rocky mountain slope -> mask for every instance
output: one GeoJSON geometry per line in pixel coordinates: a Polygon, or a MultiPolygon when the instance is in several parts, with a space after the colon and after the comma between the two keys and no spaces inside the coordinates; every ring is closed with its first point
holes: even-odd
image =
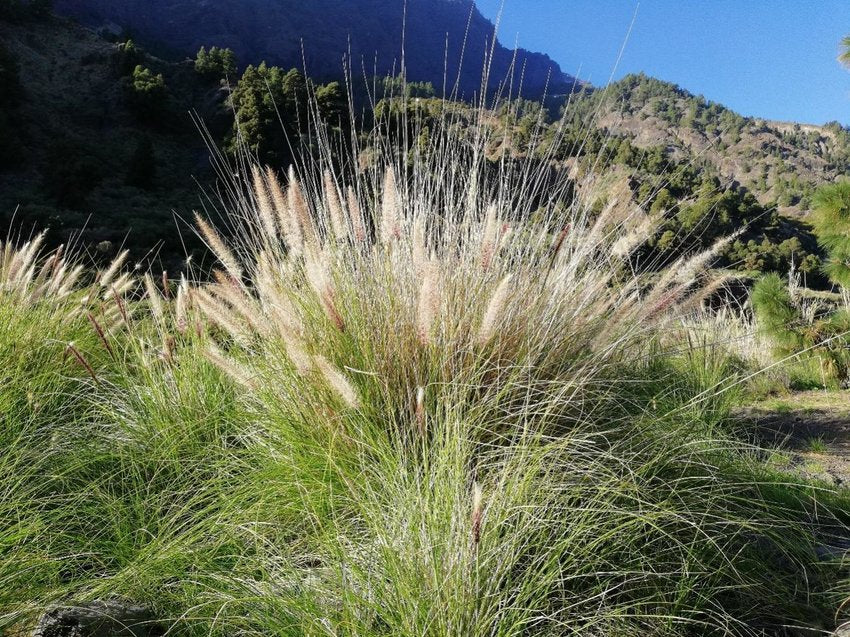
{"type": "MultiPolygon", "coordinates": [[[[194,55],[201,45],[233,48],[242,62],[256,64],[263,60],[278,66],[303,68],[313,77],[335,77],[343,73],[343,57],[349,54],[355,76],[394,73],[400,69],[403,37],[406,69],[410,80],[432,82],[441,95],[445,79],[448,94],[456,83],[460,93],[469,96],[480,89],[483,65],[495,27],[475,7],[472,0],[409,0],[406,4],[397,0],[235,0],[226,3],[203,0],[56,0],[56,10],[97,28],[105,24],[130,31],[151,50],[168,51],[179,56],[194,55]]],[[[554,92],[564,92],[573,82],[548,55],[521,50],[515,52],[497,44],[491,64],[491,86],[510,79],[517,86],[522,78],[525,95],[539,95],[548,83],[554,92]]]]}
{"type": "Polygon", "coordinates": [[[141,54],[130,62],[141,62],[165,76],[169,92],[159,121],[147,121],[134,109],[128,95],[127,60],[120,45],[105,40],[88,29],[66,20],[54,18],[42,21],[0,21],[0,68],[5,57],[15,71],[12,92],[15,99],[5,106],[0,103],[0,138],[7,144],[0,152],[0,231],[5,238],[8,229],[26,234],[48,228],[51,244],[66,243],[75,236],[107,259],[126,241],[133,250],[133,257],[141,260],[165,254],[172,267],[183,252],[184,239],[194,246],[192,234],[177,218],[188,218],[203,203],[198,183],[208,183],[211,171],[205,144],[191,120],[189,110],[197,110],[217,131],[222,89],[200,81],[190,64],[169,64],[141,54]],[[148,176],[141,184],[136,174],[139,169],[148,176]],[[176,230],[182,224],[183,240],[176,230]]]}
{"type": "Polygon", "coordinates": [[[835,122],[819,126],[744,117],[721,105],[692,94],[672,84],[642,75],[632,75],[604,89],[597,90],[594,103],[603,101],[604,105],[595,125],[613,134],[625,136],[638,148],[663,147],[673,160],[687,161],[703,168],[709,168],[718,175],[723,183],[740,185],[754,194],[763,205],[777,204],[780,213],[799,217],[807,212],[811,194],[818,185],[850,175],[850,131],[835,122]]]}

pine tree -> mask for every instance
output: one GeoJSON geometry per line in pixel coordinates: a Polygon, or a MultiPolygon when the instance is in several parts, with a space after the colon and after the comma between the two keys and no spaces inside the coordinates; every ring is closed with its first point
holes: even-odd
{"type": "Polygon", "coordinates": [[[334,81],[328,84],[319,86],[316,90],[315,95],[315,100],[322,118],[334,124],[338,123],[342,119],[343,115],[347,110],[347,106],[342,88],[339,82],[334,81]]]}
{"type": "Polygon", "coordinates": [[[228,48],[220,49],[220,74],[226,78],[231,78],[235,77],[237,70],[237,59],[234,51],[228,48]]]}
{"type": "Polygon", "coordinates": [[[305,129],[307,124],[305,107],[307,98],[307,84],[304,75],[294,67],[283,76],[281,84],[283,95],[283,111],[291,133],[296,134],[305,129]]]}
{"type": "Polygon", "coordinates": [[[815,193],[812,210],[809,218],[819,242],[827,251],[829,258],[823,269],[833,283],[850,290],[850,182],[845,181],[823,186],[815,193]]]}
{"type": "Polygon", "coordinates": [[[209,55],[205,47],[201,46],[196,56],[194,66],[195,70],[200,74],[205,75],[209,72],[210,62],[209,55]]]}
{"type": "MultiPolygon", "coordinates": [[[[772,341],[777,354],[784,357],[800,352],[818,358],[826,371],[837,378],[846,379],[850,365],[850,354],[846,348],[846,336],[850,329],[850,310],[838,309],[806,323],[800,308],[794,304],[786,284],[775,274],[767,274],[755,285],[751,297],[753,309],[761,327],[772,341]]],[[[827,251],[829,258],[823,269],[832,283],[846,289],[850,289],[850,182],[841,182],[822,187],[815,194],[812,213],[809,218],[819,242],[827,251]]],[[[788,251],[795,250],[799,244],[785,242],[779,247],[788,251]]]]}
{"type": "Polygon", "coordinates": [[[117,62],[118,70],[121,75],[128,75],[142,62],[142,53],[132,39],[128,39],[118,46],[117,62]]]}
{"type": "Polygon", "coordinates": [[[166,83],[162,74],[155,74],[149,69],[141,65],[137,65],[128,81],[128,96],[130,105],[141,119],[153,120],[159,117],[165,109],[168,96],[166,83]]]}
{"type": "Polygon", "coordinates": [[[850,35],[843,37],[840,44],[841,48],[841,52],[838,59],[841,64],[850,68],[850,35]]]}
{"type": "Polygon", "coordinates": [[[234,53],[231,49],[214,46],[208,51],[202,46],[197,53],[194,66],[196,72],[205,77],[219,79],[233,77],[237,69],[236,57],[234,53]]]}

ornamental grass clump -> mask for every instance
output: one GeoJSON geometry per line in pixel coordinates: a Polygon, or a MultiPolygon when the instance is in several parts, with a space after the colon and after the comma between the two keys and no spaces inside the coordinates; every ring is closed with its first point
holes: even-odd
{"type": "Polygon", "coordinates": [[[667,268],[643,260],[638,250],[655,225],[622,188],[598,207],[582,198],[575,171],[550,155],[560,143],[534,134],[523,158],[510,155],[490,107],[445,106],[424,136],[421,106],[401,100],[386,112],[403,114],[400,131],[383,121],[340,147],[317,122],[305,153],[292,167],[264,167],[245,157],[223,177],[225,219],[196,215],[197,231],[220,262],[209,272],[172,281],[148,275],[135,287],[119,263],[80,286],[69,278],[77,266],[54,254],[40,263],[32,246],[6,249],[0,272],[0,404],[4,406],[0,485],[0,632],[27,631],[46,607],[91,600],[124,599],[148,606],[172,635],[522,637],[533,635],[762,635],[831,618],[841,594],[840,566],[817,557],[840,546],[848,504],[842,496],[773,472],[759,462],[759,451],[722,434],[736,379],[725,350],[683,336],[703,297],[723,282],[708,269],[718,247],[682,256],[667,268]]]}
{"type": "Polygon", "coordinates": [[[230,287],[218,306],[201,301],[222,283],[198,284],[191,292],[208,327],[202,338],[208,360],[245,390],[240,399],[260,437],[253,443],[269,460],[259,473],[263,493],[241,493],[243,510],[224,516],[252,540],[231,571],[206,584],[194,611],[227,630],[333,635],[472,635],[753,634],[767,626],[803,621],[827,596],[830,567],[814,560],[813,493],[799,487],[776,487],[745,446],[723,437],[714,427],[726,414],[731,383],[714,371],[733,367],[720,362],[701,374],[684,374],[663,333],[723,282],[705,271],[720,245],[686,256],[660,272],[637,271],[631,257],[652,226],[640,209],[616,199],[597,214],[567,184],[531,159],[519,164],[484,154],[489,135],[483,110],[474,134],[457,135],[448,121],[426,150],[393,144],[375,133],[356,168],[340,169],[325,151],[288,170],[284,184],[273,170],[256,168],[227,224],[235,229],[220,256],[230,287]],[[286,202],[272,197],[290,232],[273,231],[264,192],[287,192],[286,202]]]}

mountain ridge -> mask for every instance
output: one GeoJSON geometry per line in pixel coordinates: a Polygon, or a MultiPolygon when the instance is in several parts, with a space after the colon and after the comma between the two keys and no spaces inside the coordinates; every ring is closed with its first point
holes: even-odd
{"type": "MultiPolygon", "coordinates": [[[[211,131],[214,143],[224,149],[235,119],[226,98],[239,82],[201,76],[191,59],[173,63],[137,50],[131,57],[127,43],[110,41],[69,20],[55,17],[31,22],[0,21],[0,68],[5,47],[20,80],[16,104],[0,106],[0,142],[11,140],[7,163],[0,160],[0,220],[5,228],[50,229],[55,244],[76,237],[109,255],[132,235],[134,259],[158,253],[171,269],[179,267],[181,256],[203,248],[177,241],[172,230],[176,219],[186,219],[205,201],[198,189],[215,185],[207,150],[188,114],[195,111],[211,131]],[[134,65],[164,79],[159,118],[144,117],[133,104],[132,82],[134,65]],[[141,180],[134,174],[147,162],[149,175],[141,180]]],[[[711,237],[747,228],[727,262],[743,264],[749,270],[784,270],[792,260],[815,273],[818,247],[805,222],[815,188],[850,174],[850,130],[835,123],[819,127],[745,117],[670,83],[637,74],[599,89],[581,91],[572,97],[568,111],[568,142],[554,152],[560,162],[577,162],[625,179],[634,202],[654,215],[665,215],[664,228],[654,249],[675,251],[682,237],[711,237]],[[730,198],[718,200],[716,195],[730,192],[730,198]]],[[[528,151],[529,135],[539,120],[547,123],[544,133],[554,139],[562,100],[551,99],[544,105],[539,101],[516,100],[492,112],[492,124],[505,131],[507,150],[518,157],[528,151]]]]}
{"type": "MultiPolygon", "coordinates": [[[[225,3],[197,0],[56,0],[54,10],[96,28],[105,24],[124,28],[150,49],[164,46],[178,56],[193,56],[200,46],[214,45],[233,49],[243,65],[266,62],[280,66],[301,68],[315,78],[339,76],[343,70],[343,57],[350,57],[353,75],[382,75],[399,73],[403,40],[407,76],[412,81],[426,81],[441,89],[445,78],[449,95],[456,82],[459,94],[467,98],[481,89],[482,72],[496,26],[481,14],[472,0],[358,0],[356,8],[347,0],[313,0],[307,4],[293,0],[241,0],[225,3]]],[[[515,52],[497,43],[493,48],[488,88],[494,89],[504,82],[523,87],[522,95],[538,96],[548,88],[550,92],[568,92],[577,81],[547,55],[518,48],[515,52]]]]}

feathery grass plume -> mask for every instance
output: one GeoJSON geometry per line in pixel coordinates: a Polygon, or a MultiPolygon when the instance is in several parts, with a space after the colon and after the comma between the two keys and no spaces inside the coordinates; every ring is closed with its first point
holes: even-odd
{"type": "MultiPolygon", "coordinates": [[[[428,152],[408,152],[403,136],[381,127],[353,134],[350,157],[321,131],[310,137],[299,168],[304,206],[316,228],[315,242],[296,260],[286,235],[268,243],[248,184],[236,184],[231,224],[245,285],[234,288],[232,276],[203,289],[241,324],[242,295],[257,300],[249,312],[274,329],[269,335],[242,324],[251,339],[239,344],[206,314],[200,317],[211,329],[178,340],[174,366],[157,365],[119,381],[101,405],[124,431],[146,431],[119,449],[133,458],[126,491],[167,503],[150,527],[170,529],[144,545],[144,563],[155,562],[164,573],[150,577],[156,590],[180,590],[172,598],[179,632],[214,632],[222,625],[247,635],[316,633],[316,616],[325,632],[444,636],[535,633],[604,635],[724,633],[729,626],[762,629],[766,615],[788,624],[836,579],[812,557],[816,522],[806,512],[822,505],[817,489],[767,486],[750,447],[718,435],[725,408],[714,379],[700,372],[687,339],[674,340],[671,319],[645,320],[654,303],[673,291],[668,313],[680,312],[692,291],[672,274],[651,298],[661,263],[623,263],[621,231],[639,225],[630,194],[596,227],[595,201],[565,182],[569,169],[546,149],[559,147],[557,136],[514,157],[497,110],[446,105],[444,130],[430,118],[428,152]],[[401,238],[388,234],[395,248],[383,248],[384,167],[404,157],[404,179],[394,185],[401,238]],[[333,240],[324,170],[337,186],[350,184],[348,210],[354,242],[333,240]],[[204,352],[209,341],[226,354],[221,369],[241,360],[257,388],[241,391],[220,380],[204,352]],[[439,265],[439,318],[427,319],[426,274],[421,266],[432,256],[439,265]],[[362,410],[345,430],[347,445],[327,444],[337,432],[321,426],[347,404],[362,410]],[[332,282],[332,303],[345,312],[345,333],[325,319],[327,282],[332,282]],[[204,593],[185,581],[187,560],[203,565],[204,593]],[[496,356],[479,355],[478,340],[499,344],[496,356]],[[191,553],[171,569],[174,543],[191,553]],[[151,487],[143,482],[152,467],[164,478],[151,487]],[[428,324],[428,348],[418,342],[421,321],[428,324]],[[219,567],[222,545],[234,559],[219,567]],[[184,612],[214,603],[209,613],[184,612]]],[[[121,512],[139,506],[104,506],[96,499],[85,510],[120,516],[118,527],[132,528],[121,512]]],[[[110,587],[127,583],[121,568],[103,571],[110,587]]],[[[88,573],[78,588],[91,591],[88,573]]]]}
{"type": "Polygon", "coordinates": [[[123,296],[134,287],[136,282],[130,273],[124,271],[107,286],[102,296],[102,300],[108,300],[114,296],[123,296]]]}
{"type": "Polygon", "coordinates": [[[184,333],[188,327],[188,307],[190,295],[189,294],[189,286],[188,281],[183,273],[181,273],[180,280],[177,290],[175,304],[175,324],[179,332],[184,333]]]}
{"type": "Polygon", "coordinates": [[[121,294],[119,294],[115,288],[113,288],[111,297],[114,302],[115,307],[119,313],[122,324],[129,325],[130,321],[130,314],[128,311],[127,306],[121,294]]]}
{"type": "Polygon", "coordinates": [[[272,243],[277,239],[278,232],[275,214],[270,194],[265,182],[262,172],[258,166],[252,165],[251,169],[252,173],[254,196],[256,201],[258,214],[267,242],[272,243]]]}
{"type": "Polygon", "coordinates": [[[513,274],[507,274],[501,281],[495,290],[490,300],[480,326],[476,339],[479,344],[485,344],[489,342],[493,339],[502,320],[506,305],[511,292],[511,282],[513,278],[513,274]]]}
{"type": "Polygon", "coordinates": [[[40,283],[44,281],[49,277],[55,274],[60,264],[60,263],[64,249],[64,244],[61,244],[44,262],[34,283],[40,283]]]}
{"type": "Polygon", "coordinates": [[[421,437],[425,437],[426,432],[425,395],[425,389],[423,386],[419,386],[416,391],[415,418],[418,432],[421,437]]]}
{"type": "Polygon", "coordinates": [[[33,302],[41,298],[49,288],[51,277],[55,276],[60,264],[59,264],[62,247],[61,245],[58,250],[47,258],[42,265],[37,276],[32,283],[32,290],[29,296],[33,302]]]}
{"type": "Polygon", "coordinates": [[[660,299],[670,299],[671,287],[681,293],[687,290],[699,274],[703,273],[708,263],[727,242],[722,238],[709,248],[692,255],[684,255],[678,258],[668,267],[663,271],[651,287],[642,304],[642,308],[650,314],[657,314],[657,307],[660,299]]]}
{"type": "Polygon", "coordinates": [[[33,239],[24,243],[20,249],[12,251],[9,255],[11,257],[5,277],[13,283],[20,280],[21,273],[28,269],[32,264],[39,250],[44,238],[44,233],[42,232],[33,239]]]}
{"type": "Polygon", "coordinates": [[[300,224],[290,208],[285,194],[275,173],[271,167],[266,168],[266,178],[278,220],[278,224],[280,228],[288,250],[296,257],[303,253],[304,245],[303,233],[300,224]]]}
{"type": "Polygon", "coordinates": [[[12,242],[7,242],[3,247],[2,261],[0,261],[0,291],[12,297],[22,306],[29,306],[46,297],[50,297],[54,301],[65,297],[72,293],[80,272],[75,269],[72,273],[72,280],[68,280],[67,262],[62,257],[63,247],[61,246],[55,251],[42,256],[41,249],[45,233],[41,233],[33,239],[24,243],[20,248],[16,248],[12,242]]]}
{"type": "Polygon", "coordinates": [[[71,353],[76,361],[83,367],[95,383],[99,385],[100,382],[93,367],[78,349],[72,341],[67,346],[67,351],[71,353]]]}
{"type": "Polygon", "coordinates": [[[335,300],[335,292],[333,284],[322,262],[322,257],[309,250],[305,255],[305,273],[308,281],[318,297],[327,316],[340,332],[345,331],[345,322],[338,310],[335,300]]]}
{"type": "Polygon", "coordinates": [[[270,336],[273,330],[263,315],[259,302],[247,290],[219,271],[214,271],[218,283],[205,287],[210,293],[228,306],[249,325],[255,334],[264,337],[270,336]]]}
{"type": "Polygon", "coordinates": [[[611,251],[614,256],[624,259],[630,255],[642,244],[650,237],[658,225],[659,220],[654,219],[647,214],[636,215],[639,220],[636,224],[630,222],[628,231],[620,237],[613,245],[611,251]]]}
{"type": "Polygon", "coordinates": [[[495,202],[492,202],[487,206],[484,223],[481,234],[480,251],[480,264],[483,271],[489,270],[492,261],[499,245],[500,236],[500,224],[497,217],[498,209],[495,202]]]}
{"type": "Polygon", "coordinates": [[[288,207],[292,214],[296,225],[297,225],[305,246],[314,249],[317,247],[317,237],[312,218],[304,192],[298,179],[295,173],[294,166],[289,166],[288,177],[289,183],[287,191],[287,197],[288,207]]]}
{"type": "Polygon", "coordinates": [[[162,290],[162,295],[166,301],[170,301],[171,299],[170,282],[168,276],[168,272],[164,269],[161,276],[162,290]]]}
{"type": "Polygon", "coordinates": [[[558,256],[571,230],[571,224],[567,223],[557,234],[552,243],[551,252],[552,257],[558,256]]]}
{"type": "Polygon", "coordinates": [[[743,273],[724,273],[717,276],[711,276],[704,284],[694,291],[690,293],[683,303],[681,303],[677,309],[678,313],[683,314],[692,310],[699,310],[702,304],[711,298],[714,294],[722,289],[729,283],[733,281],[739,280],[743,277],[743,273]]]}
{"type": "Polygon", "coordinates": [[[103,288],[110,288],[113,280],[115,276],[123,265],[129,254],[129,250],[125,249],[116,256],[116,257],[99,278],[99,285],[103,288]]]}
{"type": "Polygon", "coordinates": [[[347,190],[347,205],[349,217],[351,223],[353,235],[357,242],[365,242],[368,237],[361,209],[357,195],[350,185],[347,190]]]}
{"type": "Polygon", "coordinates": [[[401,237],[401,226],[399,208],[399,198],[394,170],[392,166],[388,166],[385,173],[382,190],[380,225],[380,237],[383,244],[387,245],[401,237]]]}
{"type": "Polygon", "coordinates": [[[313,358],[316,367],[324,377],[327,383],[351,409],[357,409],[359,406],[359,400],[355,389],[341,372],[334,367],[326,358],[320,355],[315,355],[313,358]]]}
{"type": "Polygon", "coordinates": [[[241,363],[226,354],[213,343],[209,343],[204,353],[207,360],[217,367],[229,377],[247,389],[256,390],[255,376],[250,370],[241,363]]]}
{"type": "Polygon", "coordinates": [[[25,243],[21,248],[10,253],[11,258],[5,273],[4,278],[13,286],[17,285],[22,288],[21,283],[27,278],[25,273],[31,270],[44,240],[45,233],[43,231],[33,239],[25,243]]]}
{"type": "Polygon", "coordinates": [[[241,281],[242,277],[242,270],[238,261],[219,235],[211,225],[196,211],[194,214],[196,224],[200,231],[202,236],[209,247],[230,275],[237,281],[241,281]]]}
{"type": "Polygon", "coordinates": [[[115,353],[110,343],[104,330],[91,312],[87,312],[87,317],[104,348],[114,361],[116,358],[115,353]]]}
{"type": "Polygon", "coordinates": [[[192,301],[207,318],[222,329],[236,341],[241,344],[246,344],[250,342],[250,333],[245,327],[240,316],[226,304],[216,298],[204,288],[194,288],[191,292],[192,301]]]}
{"type": "Polygon", "coordinates": [[[67,265],[62,265],[54,278],[53,283],[47,292],[53,294],[61,298],[70,295],[75,289],[84,270],[83,265],[77,265],[70,270],[66,270],[67,265]]]}
{"type": "Polygon", "coordinates": [[[165,312],[162,299],[154,281],[149,273],[145,273],[143,278],[147,297],[149,302],[151,311],[154,318],[159,325],[163,325],[165,320],[165,312]]]}
{"type": "Polygon", "coordinates": [[[265,314],[271,325],[275,327],[284,347],[286,354],[299,376],[306,377],[314,367],[313,363],[306,351],[301,338],[304,330],[293,306],[285,294],[267,287],[260,288],[261,294],[265,295],[265,314]]]}
{"type": "Polygon", "coordinates": [[[288,300],[284,294],[277,293],[272,297],[266,299],[264,307],[267,316],[280,333],[284,333],[298,337],[302,334],[303,328],[292,303],[288,300]]]}
{"type": "Polygon", "coordinates": [[[433,333],[440,314],[441,301],[440,267],[437,259],[433,257],[424,265],[421,276],[422,280],[419,294],[417,315],[418,321],[417,330],[420,342],[424,345],[432,343],[433,333]]]}
{"type": "Polygon", "coordinates": [[[413,227],[411,251],[413,270],[418,277],[423,275],[428,262],[427,251],[426,224],[424,217],[418,216],[413,223],[413,227]]]}
{"type": "Polygon", "coordinates": [[[694,255],[685,261],[676,273],[676,280],[685,283],[692,283],[696,277],[704,272],[709,262],[717,256],[723,248],[740,235],[741,231],[738,231],[728,236],[720,238],[716,241],[707,249],[694,255]]]}
{"type": "Polygon", "coordinates": [[[343,240],[348,238],[348,230],[346,221],[343,213],[342,206],[338,191],[332,175],[328,169],[323,172],[323,181],[325,198],[327,207],[327,211],[333,235],[337,240],[343,240]]]}
{"type": "Polygon", "coordinates": [[[299,376],[306,377],[313,368],[313,361],[304,349],[302,345],[292,331],[280,328],[279,332],[286,354],[299,376]]]}
{"type": "Polygon", "coordinates": [[[498,245],[498,251],[504,250],[510,244],[514,230],[513,227],[507,224],[502,224],[501,230],[501,234],[498,245]]]}
{"type": "Polygon", "coordinates": [[[483,515],[483,493],[481,485],[477,482],[473,482],[471,528],[472,543],[476,546],[479,544],[480,540],[483,515]]]}

